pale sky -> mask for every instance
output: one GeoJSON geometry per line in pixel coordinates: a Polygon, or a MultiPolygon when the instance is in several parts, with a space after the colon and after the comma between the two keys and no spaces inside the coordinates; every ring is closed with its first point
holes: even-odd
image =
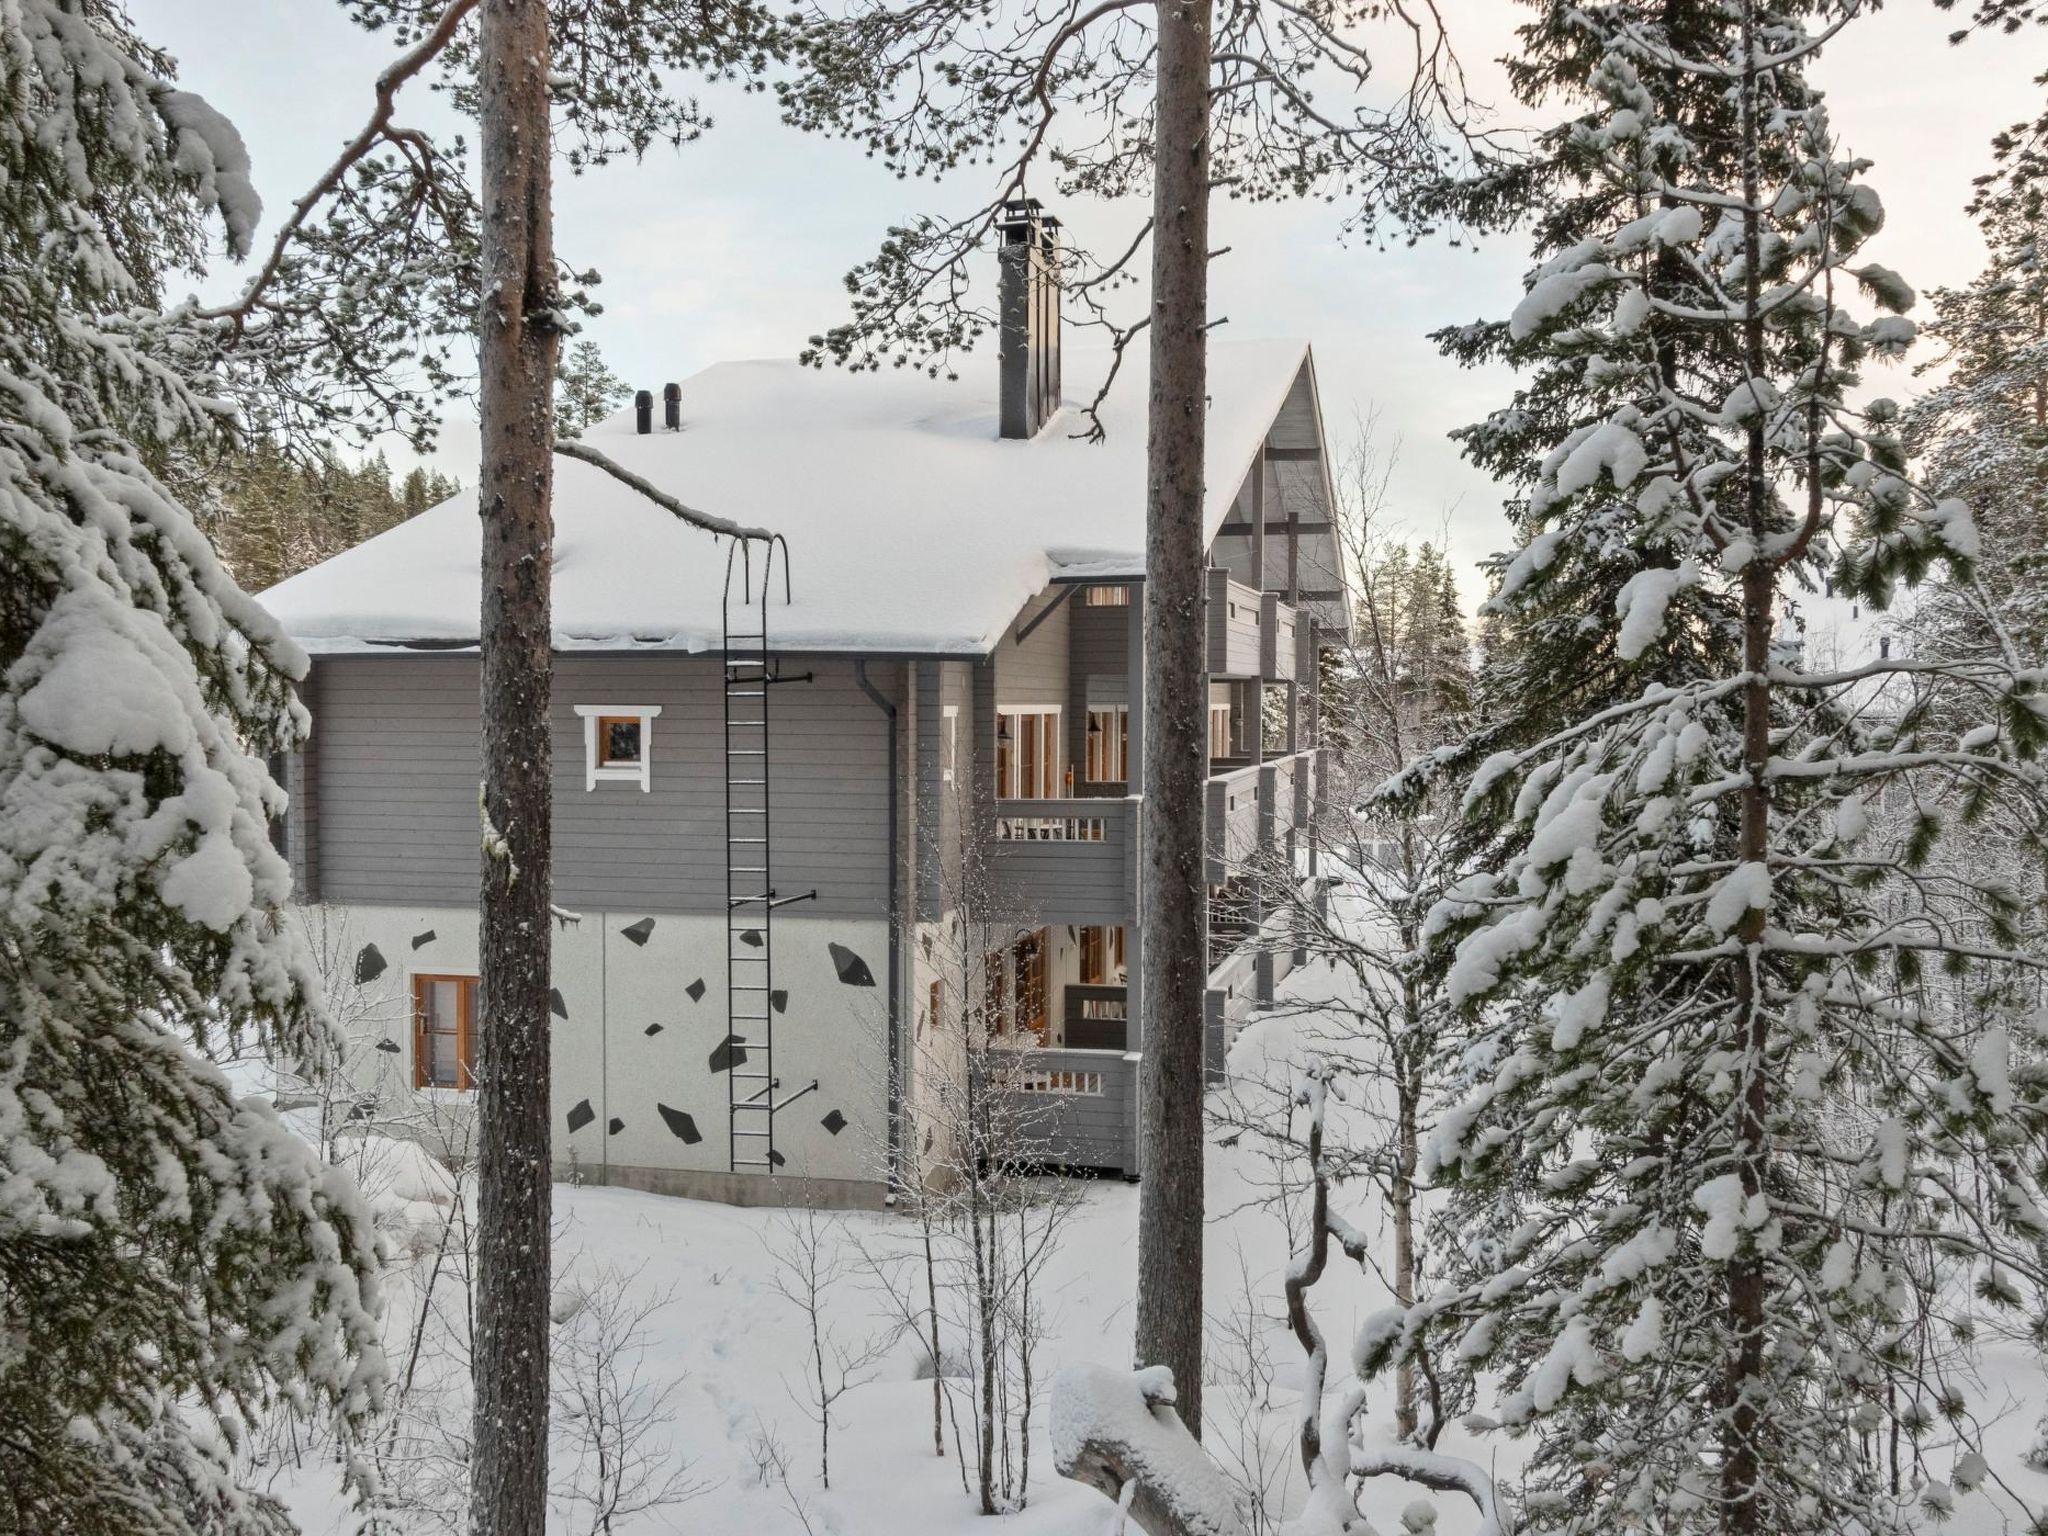
{"type": "MultiPolygon", "coordinates": [[[[887,226],[921,212],[962,212],[987,193],[980,183],[899,183],[848,144],[797,134],[777,123],[771,102],[729,91],[706,96],[719,121],[699,143],[557,183],[558,248],[569,262],[601,270],[604,312],[585,328],[617,373],[649,389],[720,360],[794,355],[808,336],[844,318],[843,273],[871,252],[887,226]]],[[[1519,297],[1525,247],[1511,235],[1470,251],[1436,241],[1381,250],[1338,243],[1339,210],[1324,206],[1222,206],[1215,217],[1215,243],[1233,247],[1212,270],[1212,307],[1238,336],[1299,335],[1313,342],[1332,450],[1342,455],[1357,417],[1377,411],[1383,441],[1400,440],[1394,496],[1413,537],[1433,537],[1447,521],[1469,604],[1478,594],[1472,563],[1507,542],[1498,489],[1463,463],[1445,433],[1506,400],[1505,378],[1463,370],[1437,355],[1425,334],[1439,325],[1505,314],[1519,297]]],[[[1846,148],[1875,162],[1870,178],[1888,206],[1888,225],[1870,251],[1922,291],[1967,280],[1982,261],[1983,246],[1962,211],[1972,178],[1988,168],[1990,135],[2039,109],[2048,37],[1979,38],[1958,49],[1944,42],[1955,21],[1925,0],[1896,0],[1837,40],[1816,71],[1846,148]]],[[[366,118],[372,80],[391,55],[384,39],[357,31],[325,0],[129,0],[143,35],[180,57],[184,80],[237,122],[250,146],[270,228],[366,118]]],[[[1494,66],[1522,9],[1499,0],[1465,0],[1448,7],[1467,66],[1508,125],[1522,121],[1494,66]]],[[[1129,225],[1129,208],[1057,207],[1085,243],[1108,248],[1129,225]]],[[[440,458],[465,484],[476,482],[474,425],[452,420],[440,458]]],[[[400,120],[446,127],[439,105],[417,86],[401,102],[400,120]]],[[[1872,380],[1889,393],[1912,390],[1910,371],[1895,367],[1872,380]]],[[[994,349],[986,343],[960,366],[995,368],[994,349]]]]}

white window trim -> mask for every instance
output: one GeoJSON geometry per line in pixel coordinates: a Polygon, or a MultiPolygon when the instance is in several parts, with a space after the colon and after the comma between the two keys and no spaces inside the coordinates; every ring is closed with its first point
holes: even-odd
{"type": "Polygon", "coordinates": [[[942,707],[941,782],[950,784],[954,781],[957,762],[957,721],[959,713],[959,705],[946,705],[942,707]]]}
{"type": "Polygon", "coordinates": [[[600,780],[638,783],[643,792],[651,790],[652,720],[662,713],[662,705],[574,705],[575,713],[583,719],[586,766],[586,792],[594,791],[600,780]],[[597,738],[598,722],[601,717],[637,717],[642,731],[640,761],[631,765],[600,764],[597,738]]]}

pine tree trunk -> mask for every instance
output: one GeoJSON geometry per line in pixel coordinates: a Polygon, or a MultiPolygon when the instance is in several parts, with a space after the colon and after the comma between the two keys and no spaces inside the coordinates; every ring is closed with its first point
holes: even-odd
{"type": "MultiPolygon", "coordinates": [[[[1770,495],[1762,412],[1753,410],[1746,448],[1745,491],[1749,538],[1758,553],[1741,573],[1743,662],[1748,681],[1742,691],[1744,784],[1739,800],[1738,860],[1745,864],[1766,862],[1769,837],[1769,802],[1765,774],[1770,754],[1770,692],[1767,680],[1776,562],[1766,557],[1770,495]]],[[[1765,1389],[1765,1270],[1762,1254],[1746,1244],[1727,1265],[1726,1322],[1729,1336],[1724,1381],[1722,1525],[1728,1536],[1757,1536],[1763,1529],[1761,1432],[1765,1389]]],[[[1770,1028],[1760,977],[1767,912],[1758,906],[1747,913],[1736,931],[1742,946],[1736,978],[1735,1046],[1744,1067],[1734,1155],[1745,1197],[1753,1197],[1764,1187],[1769,1083],[1764,1066],[1770,1028]]],[[[1754,6],[1745,0],[1742,13],[1744,72],[1741,84],[1745,255],[1744,353],[1751,378],[1765,379],[1758,200],[1762,196],[1754,6]]]]}
{"type": "Polygon", "coordinates": [[[482,870],[478,1051],[478,1236],[471,1527],[476,1536],[542,1536],[547,1496],[550,1256],[549,1022],[551,757],[549,736],[552,381],[556,357],[547,84],[549,45],[545,0],[486,0],[481,12],[480,61],[483,203],[480,329],[483,801],[486,822],[482,870]]]}
{"type": "Polygon", "coordinates": [[[1204,627],[1203,461],[1205,440],[1210,0],[1160,0],[1150,356],[1141,906],[1147,942],[1143,946],[1139,1262],[1136,1360],[1172,1369],[1185,1426],[1199,1437],[1202,1346],[1204,992],[1208,968],[1204,832],[1207,720],[1204,627]]]}

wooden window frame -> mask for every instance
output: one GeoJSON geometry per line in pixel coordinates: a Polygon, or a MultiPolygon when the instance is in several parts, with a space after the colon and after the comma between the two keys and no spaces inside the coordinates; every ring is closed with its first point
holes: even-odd
{"type": "Polygon", "coordinates": [[[1090,607],[1128,607],[1131,603],[1131,587],[1125,584],[1104,584],[1089,584],[1084,599],[1084,605],[1090,607]]]}
{"type": "Polygon", "coordinates": [[[1012,964],[1015,1032],[1021,1036],[1028,1031],[1043,1045],[1050,1040],[1050,930],[1042,927],[1019,936],[1012,946],[1012,964]]]}
{"type": "Polygon", "coordinates": [[[1114,979],[1119,970],[1127,971],[1125,959],[1125,929],[1120,925],[1086,925],[1081,927],[1079,935],[1079,979],[1081,985],[1110,986],[1125,984],[1114,979]]]}
{"type": "Polygon", "coordinates": [[[468,1092],[474,1089],[475,1011],[479,978],[472,974],[448,973],[413,973],[410,982],[413,1017],[413,1085],[416,1090],[436,1089],[468,1092]],[[430,1054],[426,1045],[430,1034],[440,1032],[427,1030],[426,987],[441,983],[453,983],[456,988],[456,1084],[433,1083],[429,1080],[430,1054]]]}
{"type": "Polygon", "coordinates": [[[1030,705],[997,707],[997,798],[1010,800],[1061,799],[1064,737],[1061,705],[1030,705]],[[1039,750],[1031,784],[1021,783],[1021,752],[1028,736],[1039,750]],[[1007,743],[1001,738],[1006,725],[1010,734],[1007,743]]]}
{"type": "Polygon", "coordinates": [[[1084,762],[1085,781],[1094,784],[1129,782],[1129,711],[1127,705],[1101,705],[1089,707],[1084,762]],[[1119,771],[1104,773],[1105,768],[1119,771]]]}
{"type": "Polygon", "coordinates": [[[652,723],[662,712],[662,705],[615,705],[576,705],[573,710],[583,721],[586,769],[586,792],[595,791],[600,781],[637,782],[644,793],[651,790],[653,731],[652,723]],[[640,754],[637,763],[608,762],[604,755],[605,725],[636,721],[640,730],[640,754]]]}

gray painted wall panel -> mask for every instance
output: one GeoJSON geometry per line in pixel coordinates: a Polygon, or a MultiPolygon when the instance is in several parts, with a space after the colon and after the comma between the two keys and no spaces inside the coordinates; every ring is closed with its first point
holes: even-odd
{"type": "MultiPolygon", "coordinates": [[[[723,736],[719,662],[705,657],[564,657],[557,658],[552,708],[555,767],[556,899],[569,907],[631,902],[668,912],[722,911],[724,899],[723,736]],[[575,705],[660,705],[651,740],[652,789],[610,780],[586,790],[583,729],[575,705]]],[[[332,901],[474,902],[477,890],[478,701],[475,657],[326,657],[317,662],[320,750],[315,757],[322,893],[332,901]]],[[[817,681],[778,688],[770,699],[774,878],[784,893],[817,888],[819,913],[876,914],[886,909],[887,722],[856,685],[850,659],[790,660],[787,671],[815,671],[817,681]]],[[[887,694],[900,688],[897,664],[870,666],[870,678],[887,694]]]]}

